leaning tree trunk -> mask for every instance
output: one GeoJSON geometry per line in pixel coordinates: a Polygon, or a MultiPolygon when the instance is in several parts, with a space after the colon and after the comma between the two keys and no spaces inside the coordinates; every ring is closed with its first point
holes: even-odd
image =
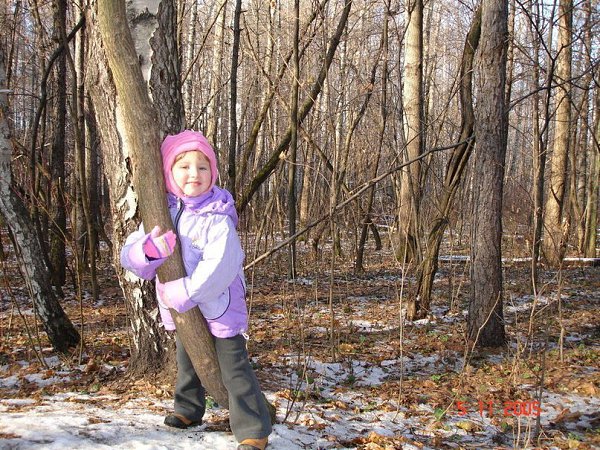
{"type": "MultiPolygon", "coordinates": [[[[165,229],[172,229],[173,225],[167,208],[161,160],[159,150],[162,134],[157,112],[150,100],[126,17],[125,5],[119,2],[98,1],[98,24],[114,84],[114,90],[117,97],[121,120],[118,124],[121,138],[128,152],[133,178],[133,190],[144,194],[137,198],[140,213],[146,230],[158,225],[165,229]]],[[[177,328],[177,332],[204,386],[220,405],[228,407],[228,396],[221,377],[212,336],[203,317],[198,308],[193,308],[182,315],[171,310],[177,328]]],[[[159,277],[164,281],[170,281],[186,276],[178,246],[175,254],[164,263],[159,270],[159,277]]],[[[110,107],[115,105],[104,105],[104,110],[99,114],[116,114],[116,110],[110,107]]],[[[128,200],[135,202],[131,191],[128,200]]],[[[101,128],[101,135],[107,130],[101,128]]],[[[131,212],[135,214],[136,205],[131,212]]]]}
{"type": "Polygon", "coordinates": [[[448,223],[448,218],[453,201],[474,144],[473,134],[474,120],[472,93],[472,71],[474,55],[478,46],[481,29],[481,8],[477,8],[465,44],[462,57],[460,76],[460,99],[462,110],[462,116],[461,131],[458,145],[454,150],[446,168],[442,196],[436,210],[440,212],[433,220],[429,233],[423,259],[417,268],[416,281],[416,293],[410,297],[407,309],[407,319],[412,320],[425,317],[430,310],[432,288],[434,279],[438,269],[438,259],[440,246],[448,223]]]}
{"type": "Polygon", "coordinates": [[[44,258],[40,257],[42,249],[30,219],[29,214],[22,200],[16,193],[12,181],[11,163],[12,149],[11,142],[12,138],[7,119],[8,115],[8,109],[4,55],[3,49],[0,45],[0,209],[7,225],[11,228],[17,247],[15,251],[20,269],[24,277],[32,299],[36,313],[42,322],[50,342],[57,351],[64,352],[79,343],[79,334],[65,313],[53,292],[48,270],[44,258]]]}
{"type": "Polygon", "coordinates": [[[478,99],[474,109],[476,145],[473,157],[473,203],[471,241],[471,281],[468,320],[468,338],[470,342],[479,346],[501,346],[505,344],[505,333],[503,315],[503,282],[501,256],[503,179],[507,137],[507,113],[505,105],[505,90],[507,47],[507,0],[483,0],[482,5],[481,35],[474,64],[478,99]]]}

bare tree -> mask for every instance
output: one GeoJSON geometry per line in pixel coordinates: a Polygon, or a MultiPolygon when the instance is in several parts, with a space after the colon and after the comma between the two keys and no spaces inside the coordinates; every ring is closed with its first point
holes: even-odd
{"type": "MultiPolygon", "coordinates": [[[[127,21],[125,7],[107,2],[98,2],[98,24],[106,50],[106,54],[119,98],[123,116],[124,137],[130,146],[134,188],[144,194],[139,198],[142,220],[148,230],[157,224],[163,229],[172,229],[173,225],[166,203],[161,157],[158,150],[160,146],[161,136],[158,117],[148,95],[127,21]],[[154,152],[147,151],[154,148],[154,152]]],[[[185,348],[202,383],[219,404],[228,407],[228,396],[222,380],[213,340],[205,320],[197,308],[192,308],[189,312],[180,314],[172,310],[179,337],[185,348]]],[[[166,282],[186,276],[179,246],[173,257],[168,259],[158,270],[160,278],[166,282]]],[[[173,3],[165,2],[159,8],[159,12],[165,13],[167,20],[174,17],[173,3]]]]}
{"type": "MultiPolygon", "coordinates": [[[[539,84],[541,60],[540,50],[544,45],[543,37],[540,32],[540,23],[541,17],[539,4],[532,4],[528,16],[529,32],[531,37],[533,49],[533,75],[531,79],[531,90],[533,94],[533,141],[532,145],[533,155],[532,173],[533,185],[532,194],[533,198],[532,253],[531,276],[535,290],[539,276],[538,262],[540,257],[543,229],[544,191],[545,167],[547,158],[548,138],[550,122],[550,107],[552,92],[552,84],[555,68],[555,60],[549,51],[547,55],[546,75],[541,93],[539,84]]],[[[548,34],[548,41],[545,45],[549,50],[552,46],[552,25],[548,34]]],[[[553,25],[553,19],[549,23],[553,25]]]]}
{"type": "MultiPolygon", "coordinates": [[[[270,38],[265,68],[261,70],[264,71],[276,70],[277,74],[267,79],[267,83],[268,89],[264,89],[261,96],[261,102],[257,109],[252,125],[246,138],[246,142],[240,158],[240,169],[237,175],[238,192],[240,191],[243,178],[248,172],[249,162],[254,162],[254,166],[258,166],[260,162],[261,148],[258,144],[259,136],[264,134],[265,122],[271,117],[275,127],[277,122],[275,118],[277,111],[273,112],[273,102],[276,97],[280,85],[288,67],[290,66],[290,61],[293,55],[293,49],[288,52],[282,62],[277,67],[272,67],[274,58],[273,55],[275,45],[270,38]]],[[[329,0],[322,0],[320,4],[315,8],[309,18],[304,25],[300,35],[305,37],[302,50],[300,50],[300,59],[310,41],[306,36],[318,17],[322,17],[324,9],[329,0]]],[[[273,7],[269,5],[269,35],[274,34],[273,30],[277,28],[273,22],[277,14],[277,10],[273,7]]],[[[274,170],[276,163],[270,171],[274,170]]]]}
{"type": "MultiPolygon", "coordinates": [[[[164,229],[171,229],[173,225],[167,208],[159,147],[165,125],[181,119],[180,108],[174,108],[165,114],[160,120],[154,106],[150,101],[142,70],[146,69],[146,80],[151,80],[151,85],[159,87],[149,71],[150,53],[154,53],[154,49],[149,48],[140,56],[136,53],[133,40],[125,15],[124,5],[110,2],[98,2],[98,19],[92,18],[91,23],[98,24],[114,84],[98,85],[93,94],[98,100],[107,102],[99,117],[103,145],[110,148],[113,155],[120,155],[120,142],[124,141],[132,174],[128,172],[123,161],[114,167],[115,172],[125,170],[126,178],[114,178],[115,195],[120,192],[134,202],[133,208],[134,215],[138,206],[147,230],[158,224],[164,229]],[[138,199],[133,198],[127,175],[132,176],[135,191],[144,193],[138,199]],[[118,99],[120,114],[116,118],[116,104],[106,98],[106,90],[118,99]],[[119,135],[114,134],[115,121],[119,135]],[[138,65],[141,57],[143,66],[138,65]]],[[[228,403],[227,394],[222,382],[212,338],[203,317],[196,307],[184,314],[172,313],[181,339],[194,365],[196,371],[210,393],[218,403],[226,407],[228,403]]],[[[146,28],[154,30],[153,34],[159,41],[149,40],[157,46],[153,65],[166,64],[173,58],[176,62],[178,57],[167,50],[168,46],[159,39],[170,40],[175,36],[160,28],[173,26],[175,14],[174,2],[165,0],[159,4],[146,28]]],[[[148,323],[156,314],[156,309],[146,305],[134,317],[133,327],[138,339],[143,339],[148,346],[156,345],[151,340],[158,338],[155,324],[148,323]]],[[[170,258],[159,270],[161,280],[169,281],[185,275],[180,252],[177,248],[174,258],[170,258]]],[[[126,296],[135,304],[143,294],[138,281],[133,286],[122,273],[122,282],[126,296]]],[[[115,228],[117,242],[123,242],[132,224],[123,223],[115,228]]],[[[152,302],[154,308],[153,289],[147,289],[147,296],[143,302],[152,302]]],[[[95,47],[95,58],[104,57],[99,48],[95,47]]],[[[181,99],[180,83],[176,82],[175,90],[181,99]]],[[[150,367],[154,361],[147,360],[146,368],[150,367]]],[[[125,209],[125,218],[131,217],[130,213],[125,209]]],[[[174,104],[179,107],[182,103],[177,99],[174,104]]],[[[96,73],[96,77],[107,75],[96,73]]],[[[148,18],[149,10],[143,15],[148,18]]]]}
{"type": "MultiPolygon", "coordinates": [[[[84,273],[84,257],[88,263],[92,295],[92,300],[97,301],[99,296],[96,269],[97,234],[90,204],[90,198],[88,186],[89,182],[87,178],[85,156],[85,137],[84,112],[82,108],[81,95],[77,80],[78,74],[83,75],[76,66],[70,49],[67,45],[67,38],[65,29],[60,27],[60,39],[65,50],[66,60],[72,76],[71,91],[71,96],[73,100],[69,103],[74,134],[75,163],[76,167],[76,187],[84,221],[79,240],[85,242],[81,252],[82,257],[80,261],[80,274],[84,273]]],[[[81,51],[76,57],[81,57],[81,51]]],[[[81,65],[84,61],[79,61],[81,65]]]]}
{"type": "Polygon", "coordinates": [[[560,0],[559,7],[559,19],[557,69],[555,74],[558,87],[558,93],[556,97],[557,109],[556,113],[553,151],[550,160],[550,175],[545,206],[543,252],[548,263],[557,267],[565,256],[569,230],[569,221],[564,212],[569,210],[565,206],[565,191],[567,184],[567,169],[570,144],[571,122],[571,88],[572,26],[572,0],[560,0]]]}
{"type": "Polygon", "coordinates": [[[596,113],[594,127],[594,142],[589,151],[589,176],[587,186],[587,193],[584,249],[586,257],[596,257],[598,213],[598,203],[600,184],[600,76],[597,75],[595,82],[595,109],[596,113]]]}
{"type": "MultiPolygon", "coordinates": [[[[381,157],[383,150],[383,142],[385,135],[389,107],[387,95],[388,91],[389,61],[389,22],[391,14],[391,6],[389,1],[386,1],[383,29],[381,40],[382,63],[381,77],[381,85],[380,116],[379,131],[377,141],[377,148],[374,163],[373,161],[369,177],[371,179],[376,177],[379,169],[381,157]]],[[[375,225],[372,221],[372,212],[375,193],[375,186],[368,191],[364,215],[359,242],[357,248],[357,254],[355,264],[355,271],[360,272],[364,271],[364,254],[369,228],[373,230],[377,239],[376,229],[375,225]]],[[[374,65],[372,72],[371,84],[374,85],[377,65],[374,65]]],[[[366,102],[364,106],[366,109],[366,102]]]]}
{"type": "MultiPolygon", "coordinates": [[[[314,105],[316,100],[321,92],[326,76],[331,65],[342,35],[344,31],[352,5],[352,0],[345,0],[344,7],[335,32],[330,40],[330,44],[318,74],[309,92],[306,100],[300,108],[298,116],[299,124],[305,119],[314,105]]],[[[238,204],[238,208],[243,211],[264,181],[266,181],[273,172],[281,159],[281,154],[288,150],[291,137],[291,129],[288,127],[275,149],[271,154],[267,162],[250,182],[248,187],[242,192],[238,204]]]]}
{"type": "MultiPolygon", "coordinates": [[[[50,197],[51,204],[49,210],[50,217],[49,250],[52,283],[57,289],[61,289],[66,280],[65,243],[67,233],[66,226],[66,215],[65,198],[67,194],[66,190],[65,175],[66,117],[67,111],[66,100],[67,102],[66,52],[62,51],[56,60],[55,75],[55,82],[56,90],[54,102],[54,129],[50,164],[51,177],[48,182],[50,197]]],[[[66,28],[66,0],[57,0],[54,16],[54,39],[57,44],[62,44],[62,33],[66,28]]]]}
{"type": "MultiPolygon", "coordinates": [[[[300,71],[299,48],[299,39],[300,13],[299,0],[294,0],[293,13],[294,18],[293,23],[293,77],[290,106],[290,114],[291,134],[288,167],[288,222],[289,220],[288,232],[291,237],[296,233],[297,210],[296,199],[296,186],[298,138],[298,108],[299,86],[300,71]]],[[[289,246],[288,275],[289,279],[295,279],[296,275],[296,248],[295,241],[292,241],[289,246]]]]}
{"type": "Polygon", "coordinates": [[[241,33],[240,26],[240,19],[242,12],[242,4],[241,0],[236,0],[233,21],[233,40],[231,62],[230,89],[230,124],[228,162],[228,172],[227,185],[234,198],[236,197],[236,167],[238,122],[237,119],[238,88],[237,79],[239,59],[240,38],[241,33]]]}
{"type": "Polygon", "coordinates": [[[475,122],[473,108],[472,93],[473,61],[479,42],[481,30],[481,6],[475,12],[467,38],[466,39],[462,58],[459,78],[460,100],[462,112],[459,142],[452,154],[447,164],[442,191],[436,211],[438,212],[431,222],[423,258],[416,271],[416,291],[408,300],[407,311],[407,319],[412,320],[425,317],[430,312],[431,296],[434,279],[438,269],[438,256],[443,237],[449,221],[449,215],[465,169],[474,145],[473,131],[475,122]]]}
{"type": "MultiPolygon", "coordinates": [[[[223,0],[216,18],[216,34],[214,40],[215,44],[213,48],[212,59],[212,68],[210,76],[210,80],[209,101],[207,111],[207,130],[206,137],[214,144],[219,143],[218,134],[219,123],[222,113],[221,100],[222,96],[221,92],[222,76],[223,58],[225,42],[225,34],[227,15],[227,0],[223,0]]],[[[214,148],[218,153],[218,145],[214,148]]],[[[195,9],[198,2],[194,2],[195,9]]]]}
{"type": "Polygon", "coordinates": [[[578,73],[574,75],[578,79],[573,86],[573,105],[574,109],[573,126],[573,141],[570,154],[570,203],[572,210],[572,220],[576,229],[577,249],[582,254],[586,255],[587,220],[587,199],[589,194],[587,188],[594,169],[594,146],[588,144],[594,139],[589,137],[594,133],[593,118],[591,114],[591,106],[594,102],[593,95],[594,91],[592,87],[594,83],[593,78],[594,73],[592,57],[593,40],[592,17],[592,0],[586,0],[581,4],[582,16],[582,38],[580,54],[572,59],[578,63],[575,68],[578,73]]]}
{"type": "MultiPolygon", "coordinates": [[[[191,6],[191,15],[187,29],[187,33],[185,37],[187,40],[187,54],[185,60],[191,63],[194,59],[196,51],[197,37],[199,25],[198,22],[198,2],[194,2],[191,6]]],[[[184,106],[186,114],[191,115],[191,113],[194,101],[194,77],[195,73],[194,66],[191,65],[187,77],[183,76],[182,82],[184,93],[184,106]]],[[[216,62],[221,63],[218,59],[216,62]]],[[[208,132],[206,136],[210,136],[208,132]]]]}
{"type": "MultiPolygon", "coordinates": [[[[404,86],[403,90],[404,132],[406,144],[406,160],[413,160],[423,152],[424,134],[423,60],[423,0],[409,0],[406,6],[407,28],[405,40],[404,86]]],[[[420,182],[421,174],[420,162],[406,167],[402,172],[399,196],[398,227],[398,233],[395,242],[395,255],[403,261],[419,263],[421,259],[421,251],[419,241],[419,206],[421,194],[420,182]]]]}
{"type": "Polygon", "coordinates": [[[7,119],[10,115],[8,109],[5,61],[4,48],[0,46],[0,210],[5,219],[6,224],[10,227],[16,247],[17,260],[33,302],[35,313],[39,317],[48,336],[51,345],[59,352],[67,352],[69,348],[79,344],[79,334],[61,307],[53,291],[48,270],[44,258],[40,258],[42,248],[32,224],[27,210],[13,182],[11,163],[13,148],[11,142],[13,138],[7,119]]]}
{"type": "Polygon", "coordinates": [[[88,53],[87,59],[98,63],[86,65],[85,83],[90,96],[88,110],[94,113],[108,185],[109,185],[112,217],[112,242],[115,250],[112,254],[114,268],[123,292],[131,327],[132,345],[129,371],[141,374],[158,372],[167,364],[169,353],[165,334],[160,328],[156,319],[158,312],[152,284],[132,277],[120,267],[119,251],[128,235],[137,228],[140,221],[137,196],[132,185],[132,176],[127,147],[123,146],[118,117],[116,111],[119,100],[111,76],[97,25],[97,17],[94,4],[87,12],[88,53]]]}
{"type": "Polygon", "coordinates": [[[505,335],[503,313],[503,281],[501,255],[503,183],[507,133],[507,110],[505,104],[508,5],[507,0],[483,0],[481,5],[482,11],[481,34],[475,60],[475,90],[478,100],[474,109],[476,145],[473,157],[473,205],[471,239],[471,278],[468,320],[468,337],[470,342],[480,346],[500,346],[505,344],[505,335]]]}

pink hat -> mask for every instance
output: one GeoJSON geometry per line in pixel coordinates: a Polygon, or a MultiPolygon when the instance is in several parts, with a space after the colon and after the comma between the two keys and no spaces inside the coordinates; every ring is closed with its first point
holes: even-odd
{"type": "Polygon", "coordinates": [[[210,163],[211,173],[211,188],[215,185],[218,175],[215,151],[201,132],[186,130],[174,135],[168,135],[164,140],[161,146],[161,150],[163,162],[163,168],[166,186],[168,191],[179,197],[184,197],[185,195],[174,181],[171,170],[177,155],[190,151],[200,151],[207,157],[210,163]]]}

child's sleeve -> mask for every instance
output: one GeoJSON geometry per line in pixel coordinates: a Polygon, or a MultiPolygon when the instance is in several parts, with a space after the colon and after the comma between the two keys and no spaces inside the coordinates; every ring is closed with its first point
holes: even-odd
{"type": "Polygon", "coordinates": [[[244,258],[240,240],[232,220],[226,216],[217,216],[209,228],[206,245],[203,252],[203,258],[198,264],[191,275],[164,284],[158,289],[163,289],[169,301],[170,306],[178,312],[184,312],[198,305],[206,319],[213,319],[223,314],[228,308],[229,304],[220,304],[219,299],[239,274],[244,258]]]}
{"type": "Polygon", "coordinates": [[[149,260],[145,254],[143,248],[144,243],[149,239],[150,234],[144,232],[143,224],[141,224],[139,229],[131,234],[127,239],[121,251],[120,256],[121,265],[127,270],[139,277],[147,280],[151,280],[155,278],[157,269],[167,258],[162,258],[149,260]]]}

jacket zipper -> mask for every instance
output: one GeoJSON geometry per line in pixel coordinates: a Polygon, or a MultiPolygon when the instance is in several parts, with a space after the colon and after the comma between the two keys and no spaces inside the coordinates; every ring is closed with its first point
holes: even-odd
{"type": "Polygon", "coordinates": [[[178,225],[182,214],[184,209],[183,204],[182,198],[178,198],[177,202],[177,206],[178,210],[174,221],[175,234],[179,234],[178,225]]]}

